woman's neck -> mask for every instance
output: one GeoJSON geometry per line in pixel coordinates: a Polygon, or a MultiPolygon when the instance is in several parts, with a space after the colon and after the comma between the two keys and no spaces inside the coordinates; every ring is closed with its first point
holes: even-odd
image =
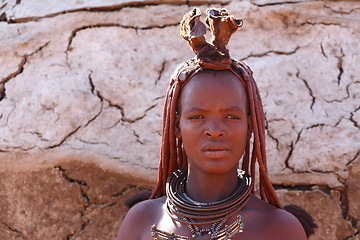
{"type": "Polygon", "coordinates": [[[186,194],[192,199],[199,202],[215,202],[223,199],[229,196],[235,189],[237,182],[237,169],[234,169],[226,173],[222,174],[213,174],[204,172],[200,170],[196,170],[189,168],[188,171],[188,176],[186,184],[186,194]]]}

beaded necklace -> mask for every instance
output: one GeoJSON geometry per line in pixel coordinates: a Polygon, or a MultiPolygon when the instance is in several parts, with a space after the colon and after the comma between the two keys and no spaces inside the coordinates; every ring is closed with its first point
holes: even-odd
{"type": "Polygon", "coordinates": [[[224,229],[220,230],[223,225],[229,217],[240,211],[249,199],[252,184],[250,175],[241,170],[238,170],[238,180],[234,192],[228,197],[222,200],[208,203],[198,202],[186,195],[185,190],[185,185],[187,177],[187,170],[178,170],[171,175],[166,185],[167,201],[166,199],[167,212],[171,218],[178,222],[185,224],[188,226],[193,236],[188,237],[166,232],[158,229],[154,223],[151,229],[151,234],[154,239],[163,240],[169,239],[178,240],[192,240],[202,236],[209,235],[211,240],[226,240],[238,233],[243,232],[244,225],[241,217],[239,214],[236,220],[228,226],[226,224],[224,229]],[[201,230],[200,225],[212,224],[210,228],[202,229],[201,230]]]}

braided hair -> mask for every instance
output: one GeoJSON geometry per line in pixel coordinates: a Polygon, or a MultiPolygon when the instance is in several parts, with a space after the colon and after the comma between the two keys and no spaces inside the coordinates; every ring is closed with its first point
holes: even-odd
{"type": "MultiPolygon", "coordinates": [[[[247,93],[249,105],[249,113],[251,116],[251,134],[248,134],[242,165],[242,170],[250,174],[253,182],[255,182],[256,172],[255,167],[257,162],[259,167],[259,189],[261,199],[278,208],[284,209],[281,204],[269,179],[267,171],[267,163],[265,145],[265,122],[261,99],[258,89],[251,70],[247,65],[242,62],[231,59],[226,46],[231,36],[243,23],[241,19],[236,19],[228,14],[227,10],[223,9],[216,9],[212,8],[207,10],[207,17],[205,21],[212,31],[212,38],[211,42],[207,42],[204,35],[206,31],[206,27],[200,20],[201,11],[196,8],[185,15],[181,23],[181,36],[188,41],[196,56],[181,64],[175,71],[171,78],[166,97],[164,107],[161,152],[161,157],[159,165],[157,185],[150,197],[152,199],[164,196],[166,192],[166,184],[168,177],[175,171],[187,167],[187,156],[183,147],[182,139],[176,138],[175,131],[176,117],[179,97],[182,89],[193,76],[204,69],[223,70],[227,69],[233,73],[243,84],[247,93]],[[252,134],[254,137],[252,147],[250,141],[252,134]]],[[[301,222],[308,236],[314,232],[313,228],[316,226],[311,216],[303,209],[294,205],[289,205],[284,208],[294,214],[301,222]]],[[[254,192],[254,184],[251,191],[254,192]]]]}

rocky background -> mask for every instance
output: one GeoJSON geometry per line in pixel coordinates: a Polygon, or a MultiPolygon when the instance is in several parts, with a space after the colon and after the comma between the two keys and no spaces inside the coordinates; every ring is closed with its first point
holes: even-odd
{"type": "Polygon", "coordinates": [[[100,1],[0,0],[0,239],[114,239],[126,210],[123,203],[126,198],[142,189],[151,189],[156,181],[160,144],[162,106],[169,77],[179,63],[193,56],[191,49],[179,36],[179,23],[184,13],[197,6],[204,12],[210,6],[227,8],[234,16],[244,19],[244,27],[232,36],[229,46],[233,58],[245,61],[253,70],[261,92],[266,113],[267,140],[270,177],[283,203],[294,203],[303,206],[314,216],[319,227],[312,239],[360,239],[360,80],[359,73],[360,51],[360,1],[250,0],[239,1],[223,0],[157,0],[106,0],[100,1]]]}

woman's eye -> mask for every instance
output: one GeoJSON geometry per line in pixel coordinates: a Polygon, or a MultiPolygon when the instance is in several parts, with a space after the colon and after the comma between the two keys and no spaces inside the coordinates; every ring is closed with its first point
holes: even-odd
{"type": "Polygon", "coordinates": [[[235,120],[241,119],[239,117],[232,115],[228,115],[227,114],[226,119],[237,119],[235,120]]]}
{"type": "Polygon", "coordinates": [[[189,119],[194,120],[201,119],[204,117],[200,115],[196,115],[194,116],[189,117],[189,119]]]}

